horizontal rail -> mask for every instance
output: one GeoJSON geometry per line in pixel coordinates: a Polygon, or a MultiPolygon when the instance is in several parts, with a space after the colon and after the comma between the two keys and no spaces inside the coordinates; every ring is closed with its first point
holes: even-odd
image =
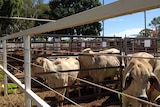
{"type": "MultiPolygon", "coordinates": [[[[81,69],[69,70],[57,71],[61,73],[69,72],[73,72],[80,71],[84,72],[88,70],[92,70],[90,71],[95,70],[108,69],[116,68],[120,68],[122,66],[117,66],[111,67],[113,66],[110,66],[106,67],[99,67],[101,68],[95,67],[93,68],[81,69]]],[[[55,71],[51,72],[44,72],[36,73],[36,74],[40,75],[44,75],[47,74],[45,75],[49,74],[56,73],[56,71],[54,72],[55,71]]]]}
{"type": "Polygon", "coordinates": [[[90,9],[86,11],[81,12],[67,17],[63,18],[60,19],[55,22],[52,22],[45,24],[32,28],[25,30],[22,32],[20,32],[5,36],[5,37],[0,38],[0,40],[10,39],[23,36],[30,35],[30,36],[33,35],[47,32],[59,30],[67,28],[70,28],[76,26],[87,24],[103,20],[111,18],[128,14],[130,14],[147,10],[158,8],[160,7],[160,0],[120,0],[118,1],[113,3],[100,6],[90,9]]]}
{"type": "Polygon", "coordinates": [[[5,69],[0,65],[0,69],[1,69],[8,75],[6,76],[10,76],[9,77],[13,82],[17,84],[20,89],[21,87],[21,90],[25,93],[27,93],[28,97],[29,95],[31,99],[34,100],[35,103],[40,107],[50,107],[50,105],[49,105],[38,96],[30,90],[25,91],[25,85],[20,82],[22,81],[19,80],[14,76],[7,70],[5,69]]]}
{"type": "Polygon", "coordinates": [[[31,18],[19,17],[10,17],[0,16],[0,18],[9,19],[18,19],[27,20],[38,21],[51,22],[55,22],[56,20],[41,19],[31,18]]]}

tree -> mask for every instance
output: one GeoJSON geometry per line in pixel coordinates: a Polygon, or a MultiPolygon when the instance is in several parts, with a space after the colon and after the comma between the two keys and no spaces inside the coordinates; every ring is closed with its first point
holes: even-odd
{"type": "Polygon", "coordinates": [[[0,0],[0,10],[3,5],[3,0],[0,0]]]}
{"type": "Polygon", "coordinates": [[[155,30],[156,33],[157,31],[157,36],[160,37],[160,16],[158,17],[156,19],[156,17],[152,19],[151,23],[149,23],[149,26],[153,27],[155,30]]]}
{"type": "MultiPolygon", "coordinates": [[[[40,4],[36,7],[39,9],[40,9],[39,14],[37,16],[38,19],[49,19],[49,16],[50,8],[48,4],[40,4]]],[[[45,22],[41,21],[36,21],[35,26],[36,26],[47,23],[48,22],[43,21],[45,22]]]]}
{"type": "Polygon", "coordinates": [[[152,30],[147,28],[142,30],[139,32],[138,38],[139,37],[151,37],[152,33],[152,30]]]}
{"type": "MultiPolygon", "coordinates": [[[[41,15],[42,15],[44,11],[44,7],[50,8],[49,7],[49,5],[47,5],[43,4],[43,0],[19,0],[21,2],[19,4],[17,0],[1,0],[5,2],[4,3],[0,1],[0,7],[2,5],[2,7],[3,8],[0,8],[3,11],[0,11],[1,14],[0,15],[1,16],[13,17],[13,16],[32,18],[37,18],[41,15]],[[19,7],[18,9],[17,6],[12,6],[12,8],[10,5],[12,4],[13,5],[14,2],[16,4],[14,5],[20,4],[18,5],[19,7]],[[8,13],[13,11],[17,10],[17,15],[15,11],[14,13],[15,14],[12,14],[10,13],[8,13]],[[10,8],[6,6],[7,5],[9,6],[11,7],[10,8]],[[10,11],[8,12],[5,11],[10,11]],[[2,4],[3,4],[4,4],[3,6],[2,4]],[[16,9],[14,9],[15,7],[16,9]],[[43,6],[44,5],[46,6],[43,6]]],[[[4,19],[0,21],[1,31],[1,32],[10,34],[12,33],[19,32],[19,31],[27,29],[38,25],[38,24],[34,22],[36,21],[26,20],[18,20],[4,19]],[[13,23],[10,23],[11,22],[13,23]]]]}
{"type": "MultiPolygon", "coordinates": [[[[42,14],[41,6],[39,5],[43,5],[43,0],[23,0],[24,4],[23,4],[21,9],[20,12],[21,10],[21,15],[19,16],[23,17],[32,18],[36,18],[41,14],[42,14]]],[[[18,26],[20,30],[24,30],[35,26],[38,24],[35,24],[35,21],[27,20],[20,20],[19,24],[18,22],[17,25],[18,26]]]]}
{"type": "MultiPolygon", "coordinates": [[[[70,15],[78,13],[92,8],[98,6],[99,6],[102,4],[98,1],[100,0],[53,0],[49,2],[49,5],[51,9],[50,18],[50,19],[57,20],[64,17],[70,16],[70,15]]],[[[79,34],[86,35],[100,35],[100,31],[102,31],[101,24],[100,22],[94,22],[96,23],[92,23],[85,25],[79,26],[72,28],[70,28],[62,30],[55,31],[56,34],[70,34],[72,35],[76,33],[76,34],[81,35],[79,34]]]]}
{"type": "MultiPolygon", "coordinates": [[[[20,0],[0,0],[0,16],[8,17],[19,16],[20,12],[20,8],[21,8],[23,2],[20,0]]],[[[9,30],[7,29],[10,29],[10,25],[11,26],[15,25],[13,24],[16,23],[17,20],[0,19],[0,30],[1,30],[0,32],[1,34],[6,33],[11,33],[7,31],[9,30]]]]}

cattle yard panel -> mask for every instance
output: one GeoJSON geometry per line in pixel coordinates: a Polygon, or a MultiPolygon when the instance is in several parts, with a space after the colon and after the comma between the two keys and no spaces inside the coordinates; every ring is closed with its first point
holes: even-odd
{"type": "MultiPolygon", "coordinates": [[[[31,45],[32,53],[35,54],[49,54],[49,55],[53,53],[63,53],[64,51],[73,52],[82,52],[80,51],[86,48],[90,48],[95,51],[97,51],[110,48],[115,48],[121,50],[120,45],[121,37],[106,37],[90,35],[77,36],[69,35],[64,35],[46,34],[39,34],[41,35],[32,36],[31,41],[31,45]],[[47,41],[47,40],[42,42],[36,41],[36,37],[40,38],[43,37],[47,37],[51,39],[53,40],[47,41]],[[46,49],[48,53],[44,52],[46,49]]],[[[23,51],[23,41],[18,41],[14,43],[11,40],[7,42],[7,47],[10,54],[14,54],[21,50],[23,51]]],[[[22,38],[21,40],[23,40],[22,38]]]]}
{"type": "MultiPolygon", "coordinates": [[[[45,37],[50,38],[49,42],[48,40],[42,42],[33,40],[33,39],[31,40],[32,44],[31,43],[31,48],[40,52],[41,51],[45,50],[52,51],[54,50],[55,52],[58,51],[66,50],[72,52],[82,52],[80,51],[86,48],[90,48],[96,51],[102,50],[107,48],[115,48],[125,52],[127,54],[131,54],[137,52],[142,52],[142,51],[154,54],[155,55],[159,55],[160,49],[160,38],[134,38],[126,37],[123,39],[120,37],[109,37],[103,36],[105,37],[100,36],[88,35],[82,35],[84,36],[79,35],[75,36],[71,35],[67,35],[49,34],[38,34],[40,35],[35,35],[34,38],[39,37],[45,37]],[[122,42],[122,49],[119,48],[122,42]],[[121,43],[120,42],[121,40],[121,43]]],[[[22,41],[21,41],[14,43],[10,41],[7,45],[9,51],[21,50],[23,48],[23,44],[22,41]]]]}
{"type": "MultiPolygon", "coordinates": [[[[121,37],[104,37],[100,36],[86,35],[81,36],[81,35],[74,36],[72,35],[66,35],[50,34],[39,34],[41,35],[36,35],[34,36],[42,37],[46,37],[46,36],[52,39],[52,40],[47,42],[43,42],[44,44],[44,49],[50,50],[48,49],[55,50],[67,50],[71,52],[82,52],[80,51],[86,48],[90,48],[94,50],[102,50],[106,48],[111,48],[113,47],[119,49],[120,45],[120,41],[121,37]]],[[[38,42],[34,41],[33,40],[32,44],[36,44],[36,43],[38,44],[38,42]]],[[[34,45],[34,48],[39,48],[38,46],[34,45]]]]}
{"type": "MultiPolygon", "coordinates": [[[[68,39],[68,41],[65,36],[66,41],[63,41],[64,36],[60,38],[63,40],[55,43],[59,43],[60,45],[56,46],[55,46],[53,41],[51,42],[32,42],[31,46],[33,50],[34,49],[39,49],[37,50],[43,52],[44,50],[51,51],[55,49],[55,51],[59,51],[63,49],[64,50],[71,50],[73,52],[80,52],[82,49],[90,47],[91,48],[96,51],[102,50],[106,48],[116,48],[122,51],[124,50],[122,49],[126,49],[124,44],[125,42],[121,39],[123,38],[117,37],[96,37],[92,36],[87,38],[87,37],[84,36],[84,39],[83,37],[79,38],[76,36],[71,37],[73,40],[68,39]],[[62,43],[67,43],[72,46],[71,47],[64,49],[63,46],[61,47],[60,48],[61,44],[62,43]],[[75,47],[78,46],[79,42],[80,43],[80,47],[80,48],[75,47]],[[80,42],[77,39],[82,40],[80,42]],[[82,45],[82,43],[84,47],[81,47],[82,45]],[[98,47],[97,45],[98,42],[98,47]],[[71,48],[72,47],[74,48],[71,48]]],[[[139,45],[142,46],[149,46],[148,44],[144,44],[149,42],[148,41],[148,40],[152,41],[148,43],[153,43],[157,44],[156,45],[150,44],[152,48],[157,50],[158,40],[159,39],[153,39],[153,40],[149,38],[145,39],[140,38],[140,41],[139,38],[135,39],[134,37],[134,42],[133,42],[133,38],[128,39],[127,37],[128,40],[127,43],[127,49],[130,45],[129,43],[134,43],[134,47],[135,45],[136,47],[139,40],[141,44],[143,43],[143,45],[139,45]],[[145,41],[146,39],[147,41],[147,42],[145,41]]],[[[8,42],[7,47],[9,47],[9,53],[10,55],[11,53],[14,58],[16,54],[17,55],[16,58],[18,55],[21,56],[23,59],[23,53],[19,53],[18,49],[19,50],[20,50],[24,47],[23,44],[24,43],[18,43],[18,45],[20,48],[20,49],[15,45],[17,51],[13,51],[13,53],[12,54],[12,50],[10,50],[10,42],[9,44],[8,42]]],[[[143,51],[143,50],[140,50],[142,48],[139,48],[139,50],[136,50],[138,48],[134,48],[134,52],[143,51]]],[[[117,84],[120,82],[116,80],[114,81],[112,81],[108,84],[112,83],[117,84]]],[[[108,93],[109,92],[105,93],[101,93],[100,95],[109,95],[112,93],[108,93]]],[[[89,98],[90,94],[88,97],[88,94],[85,98],[89,98]]],[[[94,94],[94,96],[98,96],[98,94],[94,94]]],[[[121,72],[120,77],[122,77],[122,73],[121,72]]],[[[128,53],[128,51],[124,51],[127,53],[128,53]]],[[[50,55],[54,56],[55,55],[49,54],[50,55]]],[[[120,88],[120,92],[121,90],[123,88],[120,88]]],[[[149,49],[146,47],[147,49],[145,51],[149,49]]],[[[152,51],[150,52],[154,52],[156,51],[152,51]]],[[[83,99],[84,97],[84,96],[82,97],[83,99]]],[[[68,38],[70,38],[69,36],[68,38]]],[[[120,70],[122,70],[121,68],[120,70]]],[[[12,43],[11,44],[12,46],[12,43]]],[[[107,81],[106,82],[107,84],[107,81]]],[[[121,84],[122,86],[122,83],[121,84]]]]}
{"type": "Polygon", "coordinates": [[[124,42],[123,47],[124,45],[124,50],[125,54],[130,54],[138,52],[147,52],[154,55],[155,56],[159,56],[160,50],[160,43],[159,45],[160,41],[160,38],[154,38],[156,37],[152,38],[130,38],[126,37],[125,39],[124,37],[124,42]]]}
{"type": "MultiPolygon", "coordinates": [[[[122,50],[122,41],[121,37],[105,37],[87,36],[81,37],[77,36],[69,37],[63,36],[59,39],[63,41],[58,41],[58,37],[54,37],[57,39],[56,42],[50,41],[52,42],[34,42],[32,41],[31,45],[33,51],[34,49],[34,54],[33,53],[32,56],[35,55],[40,55],[40,52],[45,52],[45,50],[47,50],[46,52],[47,53],[47,51],[51,51],[52,52],[52,49],[54,54],[56,51],[65,50],[69,50],[73,52],[79,52],[83,49],[87,48],[91,48],[95,51],[99,51],[104,49],[107,48],[116,48],[120,50],[122,50]],[[68,46],[64,48],[64,44],[68,44],[68,46]],[[59,44],[61,45],[56,45],[59,44]],[[79,40],[81,41],[78,41],[79,40]],[[39,53],[36,53],[37,52],[39,53]]],[[[19,46],[21,48],[15,48],[15,50],[9,50],[9,55],[20,59],[23,59],[24,56],[23,49],[24,48],[23,43],[17,42],[18,46],[14,45],[12,47],[14,46],[17,47],[19,46]]],[[[116,81],[105,81],[105,84],[108,84],[108,82],[112,84],[119,84],[120,79],[119,81],[115,80],[116,81]]],[[[103,93],[99,94],[99,95],[110,95],[112,93],[108,93],[108,90],[107,93],[103,93]]],[[[58,57],[60,56],[58,56],[52,55],[52,53],[50,54],[47,54],[46,55],[58,57]]],[[[7,42],[7,46],[10,47],[9,44],[11,44],[11,45],[13,44],[9,42],[8,44],[7,42]]],[[[10,62],[8,62],[14,66],[13,64],[17,64],[16,63],[10,62]]],[[[85,98],[87,98],[92,95],[87,95],[85,98]]],[[[98,95],[98,94],[94,94],[94,96],[98,96],[98,95]]],[[[23,63],[19,65],[22,66],[23,63]]],[[[103,81],[100,83],[104,83],[104,81],[103,81]]],[[[84,98],[84,96],[82,98],[78,98],[80,99],[84,98]]],[[[12,62],[14,60],[13,58],[12,62]]],[[[120,54],[119,52],[118,55],[120,54]]],[[[71,87],[73,87],[72,85],[71,87]]]]}
{"type": "MultiPolygon", "coordinates": [[[[18,79],[15,76],[13,76],[13,72],[11,71],[16,68],[13,68],[13,67],[17,67],[17,66],[23,67],[22,64],[24,64],[26,67],[23,68],[27,68],[23,70],[26,72],[27,75],[27,77],[30,77],[28,75],[30,75],[29,71],[29,57],[30,57],[28,53],[30,52],[30,46],[28,41],[30,38],[27,38],[25,40],[27,40],[24,44],[26,44],[26,46],[23,45],[23,43],[17,43],[21,45],[17,45],[15,44],[13,45],[13,43],[8,43],[8,41],[4,40],[2,42],[3,43],[3,46],[2,46],[2,51],[1,50],[2,58],[3,58],[3,67],[2,66],[0,66],[0,69],[5,72],[4,78],[4,86],[7,86],[8,81],[7,81],[8,77],[10,78],[11,81],[17,84],[20,89],[23,90],[23,92],[25,92],[26,95],[30,97],[26,97],[25,101],[26,103],[25,103],[27,107],[30,107],[31,104],[31,99],[33,102],[35,102],[36,105],[41,106],[50,107],[48,104],[42,100],[39,96],[36,95],[35,93],[33,93],[33,91],[30,90],[30,78],[25,78],[25,80],[27,83],[25,83],[25,85],[18,79]],[[10,65],[13,65],[13,67],[10,66],[10,65]],[[18,61],[22,59],[22,61],[18,61]],[[14,65],[17,65],[17,66],[14,66],[14,65]],[[23,50],[25,50],[24,52],[23,50]],[[10,68],[12,68],[12,70],[10,68]],[[33,95],[34,97],[32,97],[33,95]],[[28,65],[28,66],[25,65],[28,65]]],[[[8,94],[7,87],[4,88],[4,95],[7,95],[8,94]]],[[[30,37],[29,35],[28,37],[30,37]]]]}
{"type": "MultiPolygon", "coordinates": [[[[49,42],[44,42],[44,46],[46,46],[42,49],[47,50],[52,50],[57,51],[66,50],[71,52],[80,52],[84,49],[86,48],[90,48],[94,51],[99,51],[104,49],[115,48],[120,50],[121,52],[122,48],[122,38],[120,37],[102,37],[90,35],[86,36],[79,36],[65,35],[41,34],[42,35],[37,35],[35,36],[41,37],[45,36],[52,37],[53,40],[49,42]]],[[[118,90],[121,91],[122,91],[122,83],[121,79],[122,75],[122,61],[121,61],[119,66],[117,66],[121,68],[120,70],[119,68],[120,72],[120,78],[117,79],[119,80],[109,81],[102,81],[98,83],[111,84],[119,84],[120,86],[118,90]]],[[[94,94],[95,97],[100,96],[106,94],[104,95],[109,95],[112,94],[107,92],[107,94],[106,93],[96,94],[96,95],[94,94]]],[[[89,70],[102,69],[106,69],[107,67],[103,68],[95,68],[93,69],[89,68],[89,70]]],[[[34,45],[34,49],[41,49],[38,46],[34,45]]],[[[89,95],[85,96],[85,98],[87,98],[92,95],[87,96],[89,95]]],[[[37,42],[32,42],[32,44],[35,44],[37,42]]],[[[122,52],[118,53],[116,54],[118,55],[122,54],[120,53],[122,52]]],[[[56,55],[52,55],[53,58],[56,55]]],[[[80,69],[80,71],[85,71],[81,69],[80,69]]],[[[78,98],[80,99],[84,98],[84,96],[82,98],[78,98]]],[[[75,54],[79,55],[77,53],[75,54]]],[[[57,54],[56,57],[58,57],[57,54]]],[[[65,71],[68,72],[70,71],[65,71]]]]}
{"type": "MultiPolygon", "coordinates": [[[[32,38],[31,41],[31,50],[32,48],[31,55],[33,57],[38,56],[42,56],[50,58],[54,58],[61,57],[58,55],[54,55],[54,53],[56,54],[61,51],[61,54],[65,54],[64,57],[68,56],[70,52],[82,52],[80,51],[86,48],[90,48],[94,50],[95,51],[99,51],[105,49],[112,48],[116,48],[120,50],[121,52],[123,51],[127,54],[133,53],[136,52],[145,51],[150,53],[154,53],[154,55],[158,55],[157,52],[158,54],[159,39],[157,38],[126,38],[122,39],[121,37],[108,37],[90,36],[91,35],[86,36],[82,36],[62,35],[57,35],[41,34],[42,35],[38,35],[34,36],[43,37],[49,35],[49,37],[52,37],[52,41],[46,42],[40,42],[32,41],[32,38]],[[62,53],[68,50],[68,54],[64,53],[62,53]]],[[[15,44],[10,41],[8,41],[7,46],[8,54],[9,56],[24,60],[24,55],[23,48],[24,50],[24,45],[22,41],[20,41],[15,44]]],[[[122,68],[122,63],[121,61],[120,67],[120,71],[119,78],[112,81],[108,80],[102,81],[96,84],[102,83],[106,85],[106,86],[110,86],[107,84],[112,84],[114,85],[119,84],[118,87],[112,87],[114,91],[115,90],[122,91],[122,72],[123,66],[122,68]]],[[[101,92],[103,93],[91,94],[93,95],[88,94],[78,98],[74,97],[73,99],[77,101],[81,100],[82,99],[92,98],[93,96],[97,97],[98,96],[109,96],[113,94],[112,92],[104,91],[101,92]]],[[[8,57],[8,63],[16,67],[19,65],[22,67],[23,62],[8,57]]],[[[82,83],[80,86],[83,88],[87,85],[82,83]]],[[[97,69],[106,69],[104,68],[94,68],[97,69]]],[[[12,69],[9,71],[12,72],[12,69]]],[[[72,86],[67,86],[70,87],[74,87],[72,86]]],[[[58,87],[56,88],[60,88],[62,87],[58,87]]],[[[67,87],[63,87],[61,88],[65,88],[67,87]]],[[[122,53],[118,54],[119,55],[122,53]]],[[[76,87],[78,86],[73,86],[76,87]]]]}

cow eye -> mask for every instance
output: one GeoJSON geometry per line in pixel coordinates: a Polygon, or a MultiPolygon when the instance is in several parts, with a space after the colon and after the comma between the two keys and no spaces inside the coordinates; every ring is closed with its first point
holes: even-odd
{"type": "Polygon", "coordinates": [[[133,79],[131,76],[127,76],[129,77],[126,77],[124,90],[126,90],[130,85],[133,79]]]}
{"type": "Polygon", "coordinates": [[[126,79],[127,82],[132,83],[130,82],[134,79],[130,76],[129,75],[126,79]]]}
{"type": "Polygon", "coordinates": [[[151,85],[155,82],[155,79],[152,77],[151,78],[150,76],[149,81],[151,85]]]}

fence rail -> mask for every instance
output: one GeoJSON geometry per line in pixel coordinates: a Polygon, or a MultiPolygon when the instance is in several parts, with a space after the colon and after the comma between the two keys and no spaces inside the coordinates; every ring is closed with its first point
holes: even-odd
{"type": "Polygon", "coordinates": [[[30,44],[30,40],[31,36],[36,35],[34,34],[39,34],[47,32],[54,31],[81,25],[90,23],[103,20],[114,17],[137,12],[143,11],[160,7],[160,1],[158,0],[136,0],[132,1],[124,0],[120,0],[118,1],[117,1],[108,5],[105,5],[101,6],[73,15],[57,20],[54,22],[48,23],[41,26],[36,27],[25,30],[24,31],[5,36],[5,37],[0,38],[0,39],[2,42],[1,47],[2,45],[3,59],[3,66],[4,67],[0,66],[3,71],[5,72],[4,79],[5,94],[7,94],[7,76],[11,79],[20,87],[21,87],[25,94],[25,106],[27,107],[31,107],[31,99],[40,107],[47,107],[51,106],[49,105],[40,98],[34,93],[32,92],[31,88],[30,64],[31,59],[30,58],[30,51],[31,53],[30,44]],[[13,38],[22,37],[23,35],[24,45],[24,61],[25,69],[24,71],[26,75],[25,76],[25,84],[23,85],[7,70],[7,44],[6,40],[13,39],[13,38]],[[126,6],[122,6],[123,5],[124,5],[126,6]],[[121,5],[121,8],[118,7],[120,7],[121,5]]]}

